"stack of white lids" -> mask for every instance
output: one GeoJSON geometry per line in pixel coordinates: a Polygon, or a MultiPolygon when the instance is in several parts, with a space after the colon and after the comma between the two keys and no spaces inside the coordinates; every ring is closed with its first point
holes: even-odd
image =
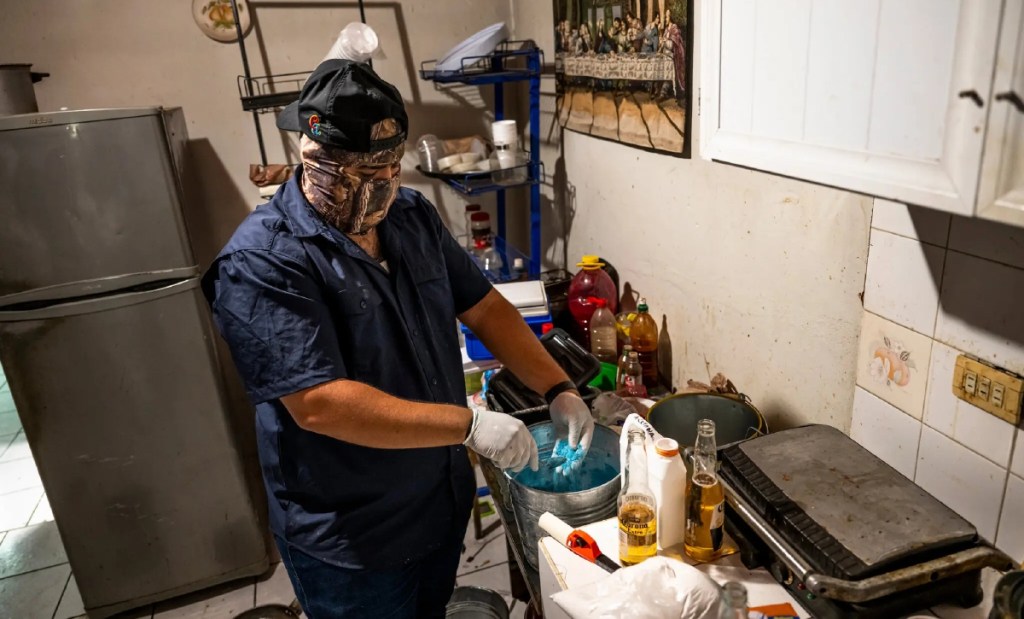
{"type": "Polygon", "coordinates": [[[496,285],[495,288],[521,313],[524,318],[549,315],[548,301],[545,288],[542,282],[536,281],[514,282],[496,285]]]}

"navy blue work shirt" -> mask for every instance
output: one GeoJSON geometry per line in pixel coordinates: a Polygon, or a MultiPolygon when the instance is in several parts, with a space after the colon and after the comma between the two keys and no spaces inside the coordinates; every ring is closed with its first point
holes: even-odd
{"type": "Polygon", "coordinates": [[[293,547],[323,561],[346,568],[383,568],[413,561],[446,544],[461,544],[475,492],[475,477],[464,446],[409,449],[374,449],[300,429],[279,398],[336,379],[357,380],[400,398],[465,406],[466,400],[456,317],[476,304],[493,288],[445,227],[433,207],[420,193],[403,187],[378,230],[387,271],[351,240],[319,217],[300,190],[301,170],[268,201],[244,220],[203,278],[203,289],[255,407],[258,447],[269,503],[271,530],[293,547]]]}

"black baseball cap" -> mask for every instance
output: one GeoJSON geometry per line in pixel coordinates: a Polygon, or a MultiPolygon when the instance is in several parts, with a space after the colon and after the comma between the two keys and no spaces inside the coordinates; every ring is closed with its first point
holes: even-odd
{"type": "Polygon", "coordinates": [[[314,70],[303,87],[298,100],[286,106],[278,116],[276,125],[282,130],[300,132],[316,142],[338,147],[351,152],[370,153],[393,148],[404,142],[408,131],[408,119],[402,97],[395,87],[378,76],[368,65],[343,59],[331,59],[323,62],[314,70]],[[372,128],[378,123],[387,119],[395,119],[400,127],[399,135],[376,140],[372,139],[372,128]]]}

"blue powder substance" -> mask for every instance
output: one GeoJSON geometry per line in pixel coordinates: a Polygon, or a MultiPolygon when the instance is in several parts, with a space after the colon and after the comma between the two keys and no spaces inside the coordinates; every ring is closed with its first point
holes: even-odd
{"type": "MultiPolygon", "coordinates": [[[[535,472],[528,467],[515,475],[514,479],[525,486],[539,490],[558,493],[583,491],[605,484],[618,476],[617,461],[611,461],[611,455],[593,450],[583,458],[580,448],[570,449],[566,440],[562,439],[556,443],[553,455],[550,447],[540,449],[539,470],[535,472]],[[574,471],[571,466],[582,459],[578,467],[574,471]]],[[[613,457],[617,460],[618,454],[613,457]]]]}

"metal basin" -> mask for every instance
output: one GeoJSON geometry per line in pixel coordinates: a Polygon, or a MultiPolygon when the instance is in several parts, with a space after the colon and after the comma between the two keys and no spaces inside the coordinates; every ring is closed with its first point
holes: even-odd
{"type": "MultiPolygon", "coordinates": [[[[519,473],[505,472],[511,496],[515,518],[522,541],[524,558],[533,569],[538,569],[538,543],[543,534],[538,525],[540,515],[549,511],[572,526],[581,526],[615,516],[620,485],[619,441],[618,434],[606,427],[597,424],[590,451],[577,474],[581,483],[566,491],[543,489],[535,487],[538,476],[526,470],[519,473]]],[[[553,424],[549,421],[530,426],[530,431],[537,443],[540,456],[541,475],[555,475],[550,459],[555,441],[553,424]]]]}
{"type": "Polygon", "coordinates": [[[461,586],[456,588],[446,607],[446,618],[455,619],[509,619],[509,609],[503,597],[494,591],[485,588],[469,586],[461,586]]]}

